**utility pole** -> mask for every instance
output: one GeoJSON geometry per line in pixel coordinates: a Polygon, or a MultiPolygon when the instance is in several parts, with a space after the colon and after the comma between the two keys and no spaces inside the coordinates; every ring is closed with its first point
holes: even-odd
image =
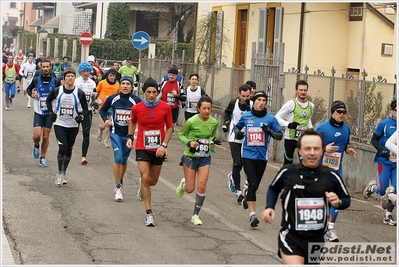
{"type": "Polygon", "coordinates": [[[178,27],[179,21],[177,21],[176,24],[174,31],[174,38],[173,42],[172,55],[171,64],[175,63],[174,62],[174,58],[175,50],[177,49],[178,39],[178,27]]]}

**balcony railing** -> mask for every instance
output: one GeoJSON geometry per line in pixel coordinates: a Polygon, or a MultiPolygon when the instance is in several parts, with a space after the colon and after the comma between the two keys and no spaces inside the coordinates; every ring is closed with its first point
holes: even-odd
{"type": "Polygon", "coordinates": [[[55,2],[34,2],[32,6],[32,9],[36,10],[40,10],[53,9],[55,8],[55,2]]]}

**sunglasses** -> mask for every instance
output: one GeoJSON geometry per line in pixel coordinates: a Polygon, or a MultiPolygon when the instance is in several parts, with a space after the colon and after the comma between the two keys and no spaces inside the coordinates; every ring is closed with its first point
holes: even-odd
{"type": "Polygon", "coordinates": [[[335,111],[339,114],[347,114],[347,111],[345,110],[337,110],[335,111]]]}

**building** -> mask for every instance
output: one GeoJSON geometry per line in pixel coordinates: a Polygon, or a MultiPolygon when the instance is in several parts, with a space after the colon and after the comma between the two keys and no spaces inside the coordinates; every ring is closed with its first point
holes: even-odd
{"type": "Polygon", "coordinates": [[[216,26],[216,30],[210,34],[211,44],[205,58],[210,58],[215,60],[216,65],[223,65],[250,68],[253,43],[257,53],[269,53],[275,57],[284,52],[284,70],[293,69],[303,72],[306,67],[323,72],[331,74],[332,66],[339,74],[348,72],[358,77],[361,72],[366,69],[370,77],[382,76],[392,83],[396,82],[397,45],[396,20],[396,2],[380,4],[379,3],[321,2],[198,2],[197,28],[203,20],[209,20],[211,25],[216,26]],[[284,43],[284,51],[280,51],[280,43],[284,43]]]}

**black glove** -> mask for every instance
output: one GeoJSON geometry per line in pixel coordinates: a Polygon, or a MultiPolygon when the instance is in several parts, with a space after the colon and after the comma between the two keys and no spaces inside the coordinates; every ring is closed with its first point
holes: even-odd
{"type": "Polygon", "coordinates": [[[78,123],[81,123],[83,121],[83,117],[80,115],[79,115],[75,117],[75,121],[78,123]]]}
{"type": "Polygon", "coordinates": [[[98,101],[93,101],[91,104],[91,106],[94,108],[92,109],[98,110],[99,109],[99,105],[98,101]]]}
{"type": "Polygon", "coordinates": [[[53,112],[50,113],[50,117],[53,123],[54,122],[57,120],[57,114],[53,112]]]}
{"type": "Polygon", "coordinates": [[[298,125],[299,127],[299,123],[295,122],[290,122],[292,123],[289,123],[287,127],[290,129],[296,129],[297,127],[298,125]]]}
{"type": "Polygon", "coordinates": [[[242,140],[244,137],[244,133],[240,131],[236,131],[238,132],[235,132],[235,139],[240,140],[242,140]]]}
{"type": "Polygon", "coordinates": [[[138,83],[136,82],[134,82],[134,87],[138,87],[138,83]]]}
{"type": "Polygon", "coordinates": [[[225,125],[223,125],[222,128],[223,132],[226,133],[228,132],[228,127],[225,125]]]}
{"type": "Polygon", "coordinates": [[[380,153],[381,157],[388,159],[389,159],[390,155],[389,157],[389,154],[387,150],[382,150],[380,153]]]}
{"type": "Polygon", "coordinates": [[[263,131],[264,132],[270,135],[271,130],[267,125],[263,124],[261,127],[263,131]]]}

